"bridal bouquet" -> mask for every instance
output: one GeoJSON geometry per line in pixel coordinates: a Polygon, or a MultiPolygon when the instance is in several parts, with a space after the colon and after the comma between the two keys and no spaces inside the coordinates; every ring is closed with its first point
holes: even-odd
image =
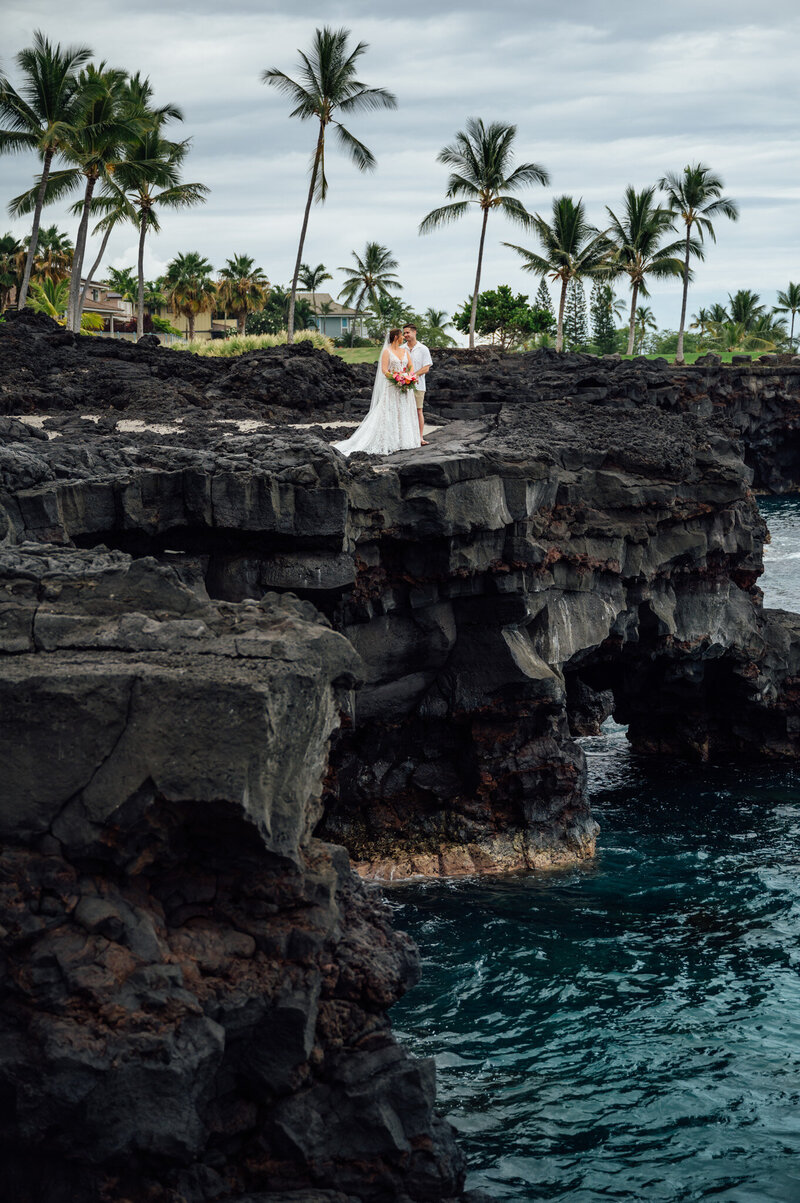
{"type": "Polygon", "coordinates": [[[387,372],[386,377],[392,384],[403,392],[415,387],[419,378],[415,373],[404,372],[387,372]]]}

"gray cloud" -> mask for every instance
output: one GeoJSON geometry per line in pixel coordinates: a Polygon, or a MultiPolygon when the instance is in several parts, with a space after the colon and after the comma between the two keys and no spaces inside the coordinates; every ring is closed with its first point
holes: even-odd
{"type": "MultiPolygon", "coordinates": [[[[316,24],[344,24],[371,46],[363,60],[362,78],[397,92],[399,110],[356,117],[351,127],[379,156],[378,171],[362,177],[339,153],[329,155],[330,200],[313,210],[305,258],[335,269],[369,238],[392,247],[400,260],[405,293],[412,304],[454,309],[471,290],[478,235],[478,215],[421,240],[416,233],[420,217],[442,201],[446,174],[434,157],[470,114],[516,122],[519,156],[547,166],[553,188],[531,191],[523,199],[540,212],[562,191],[585,197],[593,220],[602,223],[606,205],[618,206],[626,183],[641,187],[689,161],[704,160],[720,172],[743,210],[738,224],[722,223],[689,299],[692,310],[745,285],[769,299],[792,278],[800,278],[795,212],[798,199],[794,99],[800,23],[794,3],[772,4],[769,25],[755,20],[752,5],[730,0],[721,22],[718,6],[673,0],[666,6],[572,0],[560,5],[504,0],[492,8],[469,1],[431,5],[412,0],[397,15],[361,0],[295,7],[255,0],[195,1],[189,9],[171,12],[155,0],[112,11],[82,0],[66,8],[49,0],[4,0],[5,68],[38,26],[61,41],[87,40],[99,57],[151,75],[158,97],[182,104],[193,145],[186,175],[213,188],[208,204],[201,209],[165,218],[163,234],[151,244],[149,270],[155,272],[178,250],[199,249],[217,265],[236,250],[252,252],[274,281],[287,282],[291,274],[314,134],[311,125],[288,120],[286,100],[258,81],[262,68],[276,65],[291,73],[316,24]]],[[[505,282],[532,294],[536,286],[501,240],[526,242],[526,235],[492,215],[484,273],[485,286],[505,282]]],[[[29,186],[34,162],[24,157],[0,160],[4,199],[29,186]]],[[[651,302],[661,325],[677,325],[678,285],[660,285],[651,302]]],[[[110,262],[133,262],[133,231],[112,238],[110,262]]],[[[54,209],[47,219],[72,226],[65,212],[54,209]]]]}

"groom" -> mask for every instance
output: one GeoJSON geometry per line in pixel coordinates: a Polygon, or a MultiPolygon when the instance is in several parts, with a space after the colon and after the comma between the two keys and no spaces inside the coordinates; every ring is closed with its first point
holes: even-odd
{"type": "Polygon", "coordinates": [[[423,437],[424,423],[423,407],[425,399],[426,383],[425,378],[432,365],[432,358],[428,347],[417,340],[417,327],[410,323],[403,326],[403,335],[410,354],[413,369],[419,378],[414,392],[417,409],[421,445],[429,445],[423,437]]]}

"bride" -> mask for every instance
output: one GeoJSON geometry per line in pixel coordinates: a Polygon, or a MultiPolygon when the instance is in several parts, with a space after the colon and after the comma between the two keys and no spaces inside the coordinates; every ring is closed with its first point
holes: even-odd
{"type": "Polygon", "coordinates": [[[346,456],[358,451],[376,455],[385,455],[400,450],[420,447],[420,432],[413,389],[402,390],[386,377],[390,374],[400,372],[413,373],[409,350],[402,343],[402,330],[389,329],[379,359],[369,412],[350,438],[332,445],[346,456]]]}

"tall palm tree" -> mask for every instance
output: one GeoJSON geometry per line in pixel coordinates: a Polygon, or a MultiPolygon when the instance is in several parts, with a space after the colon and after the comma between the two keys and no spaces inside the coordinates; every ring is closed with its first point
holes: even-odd
{"type": "MultiPolygon", "coordinates": [[[[607,211],[610,221],[609,234],[614,245],[613,266],[619,273],[628,275],[631,293],[627,354],[632,355],[634,346],[636,309],[639,296],[648,297],[647,278],[652,277],[659,279],[683,274],[682,260],[677,257],[682,248],[682,239],[664,244],[665,235],[674,231],[674,214],[667,208],[662,208],[655,203],[655,185],[638,192],[630,185],[625,190],[622,214],[620,218],[607,206],[607,211]]],[[[690,246],[694,252],[696,245],[692,239],[690,246]]]]}
{"type": "Polygon", "coordinates": [[[217,291],[218,300],[223,308],[232,310],[236,318],[239,334],[244,335],[246,324],[247,314],[262,309],[269,293],[269,281],[263,270],[256,266],[253,258],[245,254],[236,255],[226,261],[226,266],[220,270],[220,281],[217,291]]]}
{"type": "Polygon", "coordinates": [[[165,209],[184,209],[203,202],[210,191],[204,184],[181,181],[181,168],[190,145],[189,140],[173,141],[164,136],[163,127],[169,121],[184,119],[181,110],[172,103],[154,108],[152,85],[137,73],[127,81],[125,103],[128,111],[141,124],[133,138],[128,140],[121,161],[115,166],[114,183],[124,195],[133,210],[133,219],[139,230],[137,268],[137,336],[142,337],[144,326],[144,254],[146,237],[149,230],[160,232],[159,211],[165,209]]]}
{"type": "Polygon", "coordinates": [[[322,263],[313,268],[306,264],[301,264],[301,266],[298,278],[304,289],[311,292],[312,298],[312,306],[315,313],[317,308],[316,301],[316,291],[322,283],[333,278],[322,263]]]}
{"type": "Polygon", "coordinates": [[[352,251],[352,256],[356,263],[356,267],[341,267],[337,269],[345,273],[345,281],[339,296],[347,306],[355,304],[356,315],[351,324],[351,346],[354,340],[358,316],[367,300],[374,306],[380,300],[389,298],[391,292],[399,290],[400,284],[393,270],[399,266],[389,249],[375,242],[367,242],[363,257],[352,251]]]}
{"type": "MultiPolygon", "coordinates": [[[[127,221],[135,221],[136,215],[131,205],[112,177],[108,177],[103,182],[103,190],[101,195],[92,198],[91,212],[99,211],[104,214],[93,230],[93,234],[102,233],[102,238],[99,250],[91,267],[85,276],[85,281],[79,299],[79,314],[82,314],[91,281],[96,278],[112,232],[120,224],[127,221]]],[[[71,212],[79,214],[81,210],[81,201],[72,207],[71,212]]],[[[124,299],[133,303],[136,298],[132,295],[124,295],[124,299]]],[[[123,269],[130,272],[134,269],[123,269]]]]}
{"type": "MultiPolygon", "coordinates": [[[[80,123],[65,135],[60,152],[71,166],[50,174],[45,191],[45,203],[59,199],[83,182],[83,198],[70,283],[70,300],[67,320],[68,328],[78,330],[80,323],[81,280],[92,201],[98,182],[111,176],[121,156],[124,145],[140,133],[145,123],[126,103],[126,74],[122,70],[91,65],[80,73],[77,84],[85,100],[80,123]]],[[[36,188],[14,199],[9,209],[14,213],[27,213],[34,207],[36,188]]]]}
{"type": "Polygon", "coordinates": [[[212,264],[197,252],[189,252],[184,254],[179,254],[168,264],[164,280],[164,290],[168,305],[176,312],[186,317],[188,325],[188,335],[190,342],[194,337],[195,318],[198,314],[212,309],[216,295],[216,286],[210,277],[213,270],[212,264]]]}
{"type": "Polygon", "coordinates": [[[682,173],[668,173],[658,181],[658,187],[666,193],[668,206],[675,216],[680,218],[685,226],[685,241],[683,267],[683,292],[676,358],[677,364],[684,361],[683,344],[688,292],[690,277],[690,254],[701,260],[705,257],[702,247],[692,249],[693,231],[697,234],[702,245],[706,233],[715,243],[716,237],[711,218],[723,216],[735,221],[739,215],[738,207],[734,201],[722,195],[723,180],[702,163],[685,166],[682,173]]]}
{"type": "Polygon", "coordinates": [[[92,55],[89,47],[53,45],[38,29],[33,36],[33,45],[16,54],[16,62],[24,79],[20,89],[16,90],[5,76],[0,77],[0,154],[33,150],[42,160],[42,169],[32,205],[33,221],[24,271],[17,301],[19,310],[25,307],[38,240],[41,217],[53,158],[61,153],[66,139],[72,136],[81,120],[85,96],[76,74],[92,55]]]}
{"type": "Polygon", "coordinates": [[[511,221],[528,228],[533,220],[519,199],[509,194],[535,184],[548,185],[549,177],[545,168],[533,162],[513,166],[513,144],[518,127],[495,122],[486,127],[482,119],[469,118],[464,131],[458,131],[453,142],[439,152],[436,160],[454,169],[448,178],[446,195],[452,202],[430,212],[420,224],[419,233],[424,234],[457,220],[467,213],[471,204],[478,205],[482,215],[477,265],[469,328],[469,347],[474,349],[474,335],[488,215],[492,208],[499,208],[511,221]]]}
{"type": "Polygon", "coordinates": [[[539,213],[532,218],[532,228],[542,247],[542,254],[508,243],[504,243],[523,257],[525,261],[522,269],[539,276],[548,275],[554,280],[560,280],[561,287],[557,323],[556,351],[562,351],[564,340],[564,315],[568,286],[573,279],[598,278],[608,275],[611,250],[606,231],[599,231],[588,223],[583,202],[565,195],[554,199],[552,207],[552,222],[548,223],[539,213]]]}
{"type": "Polygon", "coordinates": [[[0,237],[0,312],[7,307],[12,290],[20,286],[26,258],[25,246],[10,232],[0,237]]]}
{"type": "Polygon", "coordinates": [[[275,68],[262,71],[262,82],[272,85],[288,96],[294,105],[289,116],[318,121],[317,139],[311,167],[311,175],[291,287],[287,327],[287,343],[293,343],[297,285],[312,200],[325,201],[328,187],[324,160],[326,129],[333,124],[340,145],[360,171],[372,170],[377,163],[370,150],[333,116],[337,111],[345,115],[382,108],[393,109],[397,104],[395,96],[385,89],[368,87],[356,78],[357,61],[367,49],[367,43],[359,42],[352,51],[348,45],[350,31],[343,28],[336,30],[327,26],[316,30],[310,52],[300,52],[299,83],[275,68]]]}
{"type": "Polygon", "coordinates": [[[800,284],[790,282],[786,291],[778,291],[778,305],[774,308],[777,313],[791,313],[791,327],[789,337],[789,346],[792,351],[794,344],[794,330],[796,313],[800,312],[800,284]]]}

